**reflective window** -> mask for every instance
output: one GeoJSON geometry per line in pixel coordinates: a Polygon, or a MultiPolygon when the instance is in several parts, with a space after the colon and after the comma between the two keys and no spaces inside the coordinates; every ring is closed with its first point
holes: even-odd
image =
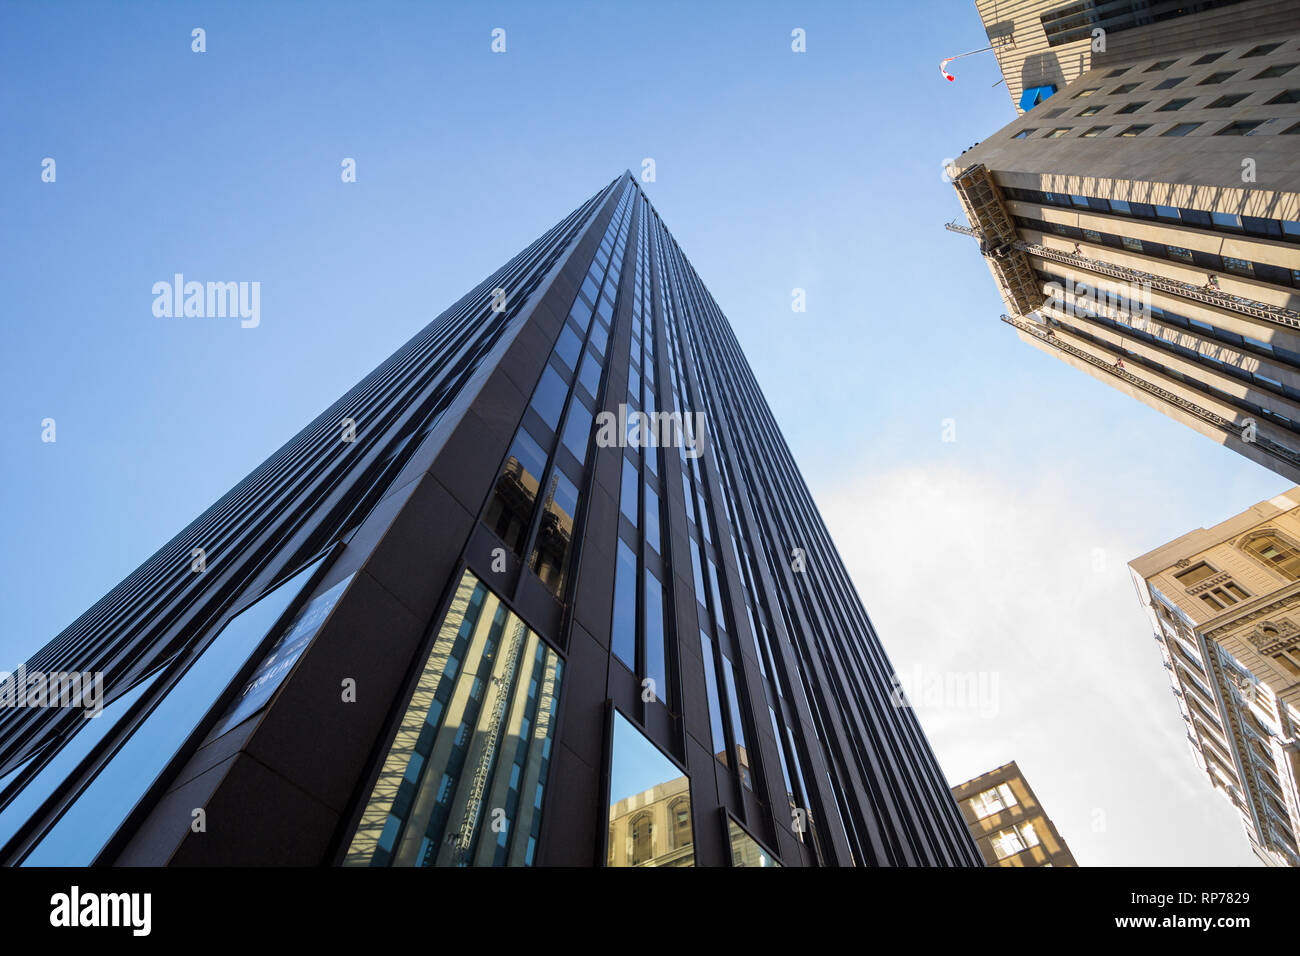
{"type": "Polygon", "coordinates": [[[494,488],[492,497],[485,510],[483,520],[512,551],[518,554],[524,543],[546,460],[546,454],[534,439],[521,428],[516,435],[505,464],[494,488]]]}
{"type": "Polygon", "coordinates": [[[717,678],[712,641],[705,633],[701,631],[702,656],[706,681],[706,693],[710,716],[710,726],[712,741],[712,751],[717,759],[725,765],[728,764],[725,736],[720,700],[719,684],[717,678]]]}
{"type": "Polygon", "coordinates": [[[348,866],[530,866],[540,824],[564,662],[468,570],[462,577],[361,818],[344,862],[348,866]]]}
{"type": "Polygon", "coordinates": [[[623,541],[619,539],[616,569],[613,615],[611,629],[611,641],[614,654],[632,670],[636,671],[636,604],[637,560],[635,552],[623,541]]]}
{"type": "Polygon", "coordinates": [[[548,364],[532,397],[530,404],[552,430],[557,427],[568,391],[567,383],[554,368],[548,364]]]}
{"type": "MultiPolygon", "coordinates": [[[[659,502],[659,497],[653,488],[648,484],[644,486],[645,496],[645,537],[647,542],[657,553],[661,553],[659,502]]],[[[649,462],[654,456],[649,456],[646,461],[649,462]]]]}
{"type": "Polygon", "coordinates": [[[324,559],[318,559],[230,620],[52,828],[23,861],[24,866],[89,866],[142,796],[162,772],[279,619],[324,559]]]}
{"type": "MultiPolygon", "coordinates": [[[[107,737],[122,717],[156,681],[163,670],[159,669],[107,705],[96,717],[82,718],[73,724],[73,735],[24,788],[17,793],[0,814],[0,848],[5,844],[40,806],[44,803],[101,741],[107,737]]],[[[24,767],[25,763],[7,776],[6,781],[24,767]]]]}
{"type": "Polygon", "coordinates": [[[567,569],[567,561],[573,536],[573,527],[578,504],[578,492],[576,486],[559,471],[552,470],[546,503],[530,563],[531,568],[557,597],[562,595],[567,569]]]}
{"type": "Polygon", "coordinates": [[[633,725],[615,710],[613,722],[608,828],[607,866],[634,866],[673,867],[694,866],[693,835],[689,778],[633,725]]]}
{"type": "Polygon", "coordinates": [[[638,492],[640,485],[640,476],[636,466],[628,457],[623,457],[622,462],[621,490],[620,495],[620,511],[635,527],[638,522],[638,492]]]}
{"type": "Polygon", "coordinates": [[[728,816],[728,834],[731,852],[731,865],[737,867],[780,867],[780,863],[741,828],[733,819],[728,816]]]}
{"type": "Polygon", "coordinates": [[[742,782],[746,787],[752,789],[753,783],[745,741],[745,734],[736,682],[731,661],[724,655],[722,659],[723,673],[725,678],[734,738],[736,747],[736,756],[742,782]]]}
{"type": "Polygon", "coordinates": [[[570,404],[562,440],[565,447],[573,454],[580,464],[585,464],[591,437],[593,414],[581,400],[574,400],[570,404]]]}
{"type": "Polygon", "coordinates": [[[557,343],[555,351],[570,369],[576,369],[578,357],[581,353],[582,343],[581,339],[571,326],[566,323],[557,343]]]}
{"type": "Polygon", "coordinates": [[[664,598],[662,585],[656,576],[647,568],[644,575],[644,633],[646,665],[645,676],[653,681],[656,697],[667,705],[669,693],[665,662],[664,598]]]}
{"type": "Polygon", "coordinates": [[[581,384],[593,398],[597,397],[602,368],[599,360],[589,351],[585,353],[579,377],[581,384]]]}

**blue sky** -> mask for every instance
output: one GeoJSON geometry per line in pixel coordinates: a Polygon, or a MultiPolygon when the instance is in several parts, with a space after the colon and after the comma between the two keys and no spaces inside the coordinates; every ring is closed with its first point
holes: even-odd
{"type": "Polygon", "coordinates": [[[1082,862],[1249,863],[1243,835],[1186,757],[1176,708],[1122,564],[1141,552],[1281,492],[1289,483],[1020,342],[998,318],[1002,303],[972,240],[942,230],[959,209],[941,164],[1015,117],[990,53],[955,62],[955,84],[939,77],[938,59],[986,45],[972,1],[905,4],[243,4],[7,4],[0,39],[0,145],[5,347],[0,353],[0,520],[7,533],[0,563],[7,601],[0,667],[24,660],[442,309],[616,175],[655,159],[649,195],[731,321],[899,670],[988,667],[1002,674],[1003,717],[971,721],[949,713],[922,719],[953,782],[1017,757],[1082,862]],[[179,272],[192,279],[261,282],[261,321],[155,318],[151,286],[179,272]],[[1094,828],[1098,806],[1134,829],[1094,828]],[[792,28],[807,30],[807,54],[790,52],[792,28]],[[342,158],[356,159],[358,183],[340,182],[342,158]],[[506,29],[507,53],[490,53],[492,28],[506,29]],[[40,442],[42,418],[57,420],[57,443],[40,442]],[[807,289],[807,313],[790,311],[794,287],[807,289]],[[57,182],[41,182],[42,158],[57,160],[57,182]],[[192,28],[206,29],[207,52],[191,52],[192,28]],[[939,441],[944,418],[956,420],[957,442],[939,441]],[[1112,558],[1102,574],[1088,562],[1096,547],[1112,558]],[[1128,721],[1146,721],[1141,748],[1128,721]]]}

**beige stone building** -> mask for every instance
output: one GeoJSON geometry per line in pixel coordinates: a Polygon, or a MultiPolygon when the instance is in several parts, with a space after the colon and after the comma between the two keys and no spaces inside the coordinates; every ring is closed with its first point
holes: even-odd
{"type": "Polygon", "coordinates": [[[1116,2],[1103,4],[979,0],[977,6],[1020,117],[952,161],[948,170],[968,224],[948,227],[976,237],[1006,305],[1004,319],[1024,341],[1283,475],[1300,481],[1300,3],[1262,0],[1185,5],[1116,2]]]}
{"type": "Polygon", "coordinates": [[[1002,766],[953,788],[953,794],[987,865],[1006,867],[1036,867],[1040,866],[1073,867],[1078,865],[1061,835],[1043,809],[1015,761],[1002,766]]]}
{"type": "Polygon", "coordinates": [[[1300,599],[1300,486],[1207,529],[1195,530],[1130,562],[1134,582],[1150,620],[1186,729],[1192,757],[1239,813],[1255,854],[1269,865],[1300,866],[1300,599]]]}

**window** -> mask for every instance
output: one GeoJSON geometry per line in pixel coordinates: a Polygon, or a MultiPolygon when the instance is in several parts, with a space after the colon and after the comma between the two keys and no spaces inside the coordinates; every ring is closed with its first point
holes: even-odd
{"type": "Polygon", "coordinates": [[[1098,92],[1098,88],[1087,88],[1077,92],[1073,97],[1076,98],[1090,96],[1098,92]]]}
{"type": "Polygon", "coordinates": [[[1204,594],[1200,595],[1200,599],[1212,609],[1217,611],[1224,609],[1224,605],[1208,592],[1204,594]]]}
{"type": "Polygon", "coordinates": [[[1055,128],[1050,130],[1049,130],[1044,138],[1059,138],[1064,136],[1069,130],[1069,128],[1055,128]]]}
{"type": "Polygon", "coordinates": [[[557,597],[562,596],[567,570],[567,560],[570,551],[579,496],[576,485],[553,467],[547,498],[530,563],[531,569],[557,597]]]}
{"type": "Polygon", "coordinates": [[[980,793],[967,802],[978,820],[1013,806],[1017,806],[1018,802],[1012,789],[1007,783],[1003,783],[980,793]]]}
{"type": "Polygon", "coordinates": [[[1242,58],[1252,58],[1265,55],[1280,47],[1282,44],[1279,42],[1259,45],[1253,48],[1242,56],[1242,58]]]}
{"type": "Polygon", "coordinates": [[[721,659],[724,679],[729,703],[733,738],[735,745],[737,767],[742,784],[748,789],[753,789],[753,780],[746,745],[746,738],[737,683],[731,661],[724,654],[721,659]]]}
{"type": "Polygon", "coordinates": [[[1113,70],[1106,74],[1105,79],[1113,78],[1123,74],[1130,68],[1128,67],[1121,67],[1113,70]]]}
{"type": "Polygon", "coordinates": [[[566,323],[557,343],[555,351],[568,367],[570,369],[576,369],[578,357],[581,353],[582,345],[581,339],[571,326],[566,323]]]}
{"type": "Polygon", "coordinates": [[[1233,214],[1214,212],[1210,214],[1211,224],[1216,227],[1238,231],[1242,229],[1242,222],[1240,216],[1233,214]]]}
{"type": "Polygon", "coordinates": [[[1012,138],[1015,139],[1024,139],[1030,136],[1033,132],[1037,131],[1033,128],[1026,128],[1016,133],[1012,138]]]}
{"type": "Polygon", "coordinates": [[[686,774],[661,751],[634,725],[616,710],[612,722],[606,860],[606,866],[694,867],[693,837],[690,813],[690,782],[686,774]]]}
{"type": "Polygon", "coordinates": [[[993,839],[991,844],[997,859],[1001,861],[1039,844],[1039,840],[1032,824],[1027,822],[999,832],[993,839]]]}
{"type": "Polygon", "coordinates": [[[728,815],[728,834],[731,853],[731,866],[736,867],[780,867],[780,863],[748,834],[728,815]]]}
{"type": "Polygon", "coordinates": [[[1116,87],[1115,89],[1111,91],[1111,95],[1120,95],[1128,93],[1137,88],[1141,84],[1137,83],[1127,83],[1116,87]]]}
{"type": "Polygon", "coordinates": [[[597,397],[602,370],[601,362],[589,350],[585,355],[579,375],[580,382],[593,399],[597,397]]]}
{"type": "Polygon", "coordinates": [[[1300,550],[1288,539],[1276,532],[1269,531],[1254,535],[1241,545],[1242,550],[1291,581],[1300,580],[1300,550]]]}
{"type": "Polygon", "coordinates": [[[1136,112],[1147,105],[1148,101],[1141,101],[1139,102],[1129,103],[1117,110],[1117,114],[1128,114],[1136,112]]]}
{"type": "Polygon", "coordinates": [[[1175,111],[1182,108],[1192,101],[1193,98],[1177,98],[1169,101],[1155,111],[1175,111]]]}
{"type": "Polygon", "coordinates": [[[1208,104],[1205,108],[1212,109],[1225,108],[1233,106],[1245,99],[1248,94],[1244,93],[1231,94],[1220,97],[1208,104]]]}
{"type": "Polygon", "coordinates": [[[585,464],[592,430],[592,413],[580,398],[576,397],[570,404],[563,434],[562,443],[574,456],[580,464],[585,464]]]}
{"type": "Polygon", "coordinates": [[[1230,124],[1213,135],[1220,136],[1237,136],[1252,135],[1256,128],[1260,126],[1263,121],[1239,121],[1230,124]]]}
{"type": "Polygon", "coordinates": [[[1128,127],[1119,134],[1122,137],[1135,137],[1150,129],[1150,125],[1133,125],[1128,127]]]}
{"type": "Polygon", "coordinates": [[[1191,264],[1194,260],[1191,250],[1181,247],[1166,245],[1166,252],[1171,258],[1191,264]]]}
{"type": "Polygon", "coordinates": [[[1084,239],[1092,243],[1101,244],[1103,241],[1102,235],[1095,230],[1084,228],[1081,230],[1084,239]]]}
{"type": "Polygon", "coordinates": [[[568,390],[567,384],[564,379],[553,366],[547,365],[529,404],[541,417],[553,431],[558,424],[568,390]]]}
{"type": "Polygon", "coordinates": [[[1217,573],[1217,571],[1205,562],[1200,562],[1185,570],[1175,573],[1174,576],[1184,588],[1189,588],[1217,573]]]}
{"type": "Polygon", "coordinates": [[[1216,61],[1224,55],[1226,51],[1217,52],[1206,54],[1193,61],[1193,65],[1205,65],[1216,61]]]}
{"type": "Polygon", "coordinates": [[[192,658],[188,668],[36,846],[23,861],[24,866],[89,866],[141,798],[155,782],[258,649],[320,567],[324,558],[319,558],[261,596],[229,620],[212,641],[192,658]]]}
{"type": "Polygon", "coordinates": [[[1300,89],[1288,89],[1278,94],[1267,101],[1267,105],[1284,104],[1290,104],[1300,102],[1300,89]]]}
{"type": "Polygon", "coordinates": [[[716,667],[712,640],[701,630],[702,656],[706,681],[706,694],[709,710],[713,754],[724,766],[728,764],[726,742],[720,700],[720,685],[717,679],[716,667]]]}
{"type": "Polygon", "coordinates": [[[1144,248],[1141,241],[1130,237],[1121,237],[1121,242],[1123,247],[1128,250],[1140,253],[1144,252],[1144,248]]]}
{"type": "Polygon", "coordinates": [[[1097,126],[1087,129],[1082,135],[1083,138],[1090,138],[1098,136],[1109,128],[1108,126],[1097,126]]]}
{"type": "Polygon", "coordinates": [[[514,553],[519,554],[528,530],[547,457],[545,452],[526,430],[520,429],[517,433],[505,463],[494,487],[492,497],[484,511],[483,521],[514,553]]]}
{"type": "Polygon", "coordinates": [[[1079,112],[1078,116],[1083,117],[1091,116],[1101,112],[1104,107],[1100,105],[1093,105],[1087,107],[1079,112]]]}
{"type": "Polygon", "coordinates": [[[1170,59],[1168,60],[1162,60],[1154,63],[1143,72],[1158,72],[1167,69],[1175,63],[1176,59],[1170,59]]]}
{"type": "Polygon", "coordinates": [[[612,649],[615,655],[634,672],[637,668],[636,655],[637,601],[637,555],[627,543],[619,538],[615,574],[615,585],[611,633],[612,649]]]}
{"type": "Polygon", "coordinates": [[[1164,80],[1153,88],[1155,90],[1161,90],[1170,89],[1178,85],[1188,77],[1173,77],[1164,80]]]}
{"type": "Polygon", "coordinates": [[[639,472],[636,464],[627,457],[623,457],[622,462],[620,505],[620,511],[635,527],[638,522],[638,492],[641,485],[639,472]]]}
{"type": "Polygon", "coordinates": [[[1252,276],[1254,275],[1253,263],[1247,260],[1228,256],[1223,256],[1223,262],[1226,270],[1241,274],[1252,276]]]}
{"type": "Polygon", "coordinates": [[[1297,66],[1296,62],[1287,64],[1280,64],[1269,67],[1252,77],[1252,79],[1265,79],[1276,78],[1284,75],[1297,66]]]}
{"type": "Polygon", "coordinates": [[[1064,114],[1066,112],[1066,108],[1058,108],[1043,114],[1043,118],[1054,118],[1064,114]]]}
{"type": "Polygon", "coordinates": [[[1297,123],[1282,131],[1282,135],[1293,135],[1300,134],[1300,123],[1297,123]]]}
{"type": "Polygon", "coordinates": [[[1177,124],[1162,134],[1164,136],[1184,136],[1204,124],[1195,122],[1177,124]]]}
{"type": "Polygon", "coordinates": [[[1236,71],[1224,71],[1211,74],[1196,85],[1216,85],[1222,83],[1234,75],[1236,71]]]}
{"type": "Polygon", "coordinates": [[[645,649],[645,677],[652,681],[655,697],[667,705],[670,687],[667,679],[663,588],[658,578],[646,567],[644,574],[644,599],[643,630],[645,649]]]}

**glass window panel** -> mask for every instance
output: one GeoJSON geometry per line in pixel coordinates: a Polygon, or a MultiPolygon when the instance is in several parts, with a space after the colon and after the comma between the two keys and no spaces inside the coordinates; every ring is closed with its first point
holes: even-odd
{"type": "Polygon", "coordinates": [[[571,370],[577,368],[577,363],[582,347],[581,339],[571,326],[566,323],[557,343],[556,352],[559,356],[571,370]]]}
{"type": "Polygon", "coordinates": [[[646,664],[645,678],[653,679],[656,697],[667,705],[669,697],[669,688],[666,671],[663,587],[647,567],[645,572],[644,607],[644,633],[646,664]]]}
{"type": "Polygon", "coordinates": [[[323,561],[319,558],[231,619],[47,834],[23,861],[23,866],[89,866],[145,792],[151,786],[257,648],[323,561]]]}
{"type": "Polygon", "coordinates": [[[728,816],[728,833],[731,852],[731,864],[735,867],[777,867],[782,866],[732,819],[728,816]]]}
{"type": "MultiPolygon", "coordinates": [[[[644,531],[646,540],[656,553],[661,553],[659,502],[658,493],[648,484],[644,487],[645,501],[645,527],[644,531]]],[[[652,455],[647,458],[648,463],[653,456],[652,455]]]]}
{"type": "Polygon", "coordinates": [[[546,461],[546,454],[528,432],[521,428],[517,433],[506,462],[494,487],[492,497],[484,511],[483,521],[515,554],[519,553],[527,533],[546,461]]]}
{"type": "Polygon", "coordinates": [[[608,339],[608,332],[606,327],[597,321],[593,326],[590,332],[589,343],[596,353],[603,358],[605,352],[608,339]]]}
{"type": "Polygon", "coordinates": [[[579,377],[580,381],[583,386],[593,398],[597,398],[602,369],[601,362],[591,351],[585,353],[579,377]]]}
{"type": "Polygon", "coordinates": [[[702,655],[706,681],[706,694],[708,701],[712,742],[712,750],[716,758],[725,765],[728,765],[727,751],[720,699],[720,686],[718,682],[712,640],[701,630],[702,655]]]}
{"type": "Polygon", "coordinates": [[[637,615],[636,610],[637,556],[629,545],[620,539],[618,545],[611,637],[612,649],[616,656],[633,671],[637,670],[636,655],[636,633],[637,615]]]}
{"type": "Polygon", "coordinates": [[[638,523],[638,490],[640,486],[639,472],[636,465],[625,456],[622,460],[622,468],[620,502],[620,510],[624,516],[628,518],[635,527],[638,523]]]}
{"type": "MultiPolygon", "coordinates": [[[[73,735],[9,803],[0,814],[0,848],[4,845],[42,804],[65,782],[67,778],[104,738],[108,737],[122,717],[156,681],[163,669],[159,669],[127,691],[102,709],[97,716],[85,718],[75,724],[76,729],[73,735]]],[[[22,769],[25,763],[11,773],[22,769]]]]}
{"type": "Polygon", "coordinates": [[[732,662],[724,655],[722,659],[723,672],[726,684],[733,733],[736,749],[736,756],[742,782],[746,787],[752,789],[753,783],[745,741],[744,725],[741,716],[741,709],[732,662]]]}
{"type": "Polygon", "coordinates": [[[574,524],[578,503],[578,492],[576,486],[558,470],[552,470],[547,499],[530,564],[531,568],[556,596],[561,596],[566,578],[567,563],[572,541],[574,524]]]}
{"type": "Polygon", "coordinates": [[[693,833],[689,778],[633,725],[615,710],[611,746],[607,866],[694,866],[693,833]]]}
{"type": "Polygon", "coordinates": [[[350,866],[526,866],[532,863],[544,803],[556,710],[563,679],[563,661],[468,570],[462,577],[365,808],[343,864],[350,866]]]}
{"type": "Polygon", "coordinates": [[[566,382],[553,366],[547,365],[532,397],[530,404],[552,430],[557,427],[568,390],[566,382]]]}
{"type": "Polygon", "coordinates": [[[585,464],[591,437],[593,415],[582,400],[573,400],[570,405],[562,440],[563,444],[581,464],[585,464]]]}

